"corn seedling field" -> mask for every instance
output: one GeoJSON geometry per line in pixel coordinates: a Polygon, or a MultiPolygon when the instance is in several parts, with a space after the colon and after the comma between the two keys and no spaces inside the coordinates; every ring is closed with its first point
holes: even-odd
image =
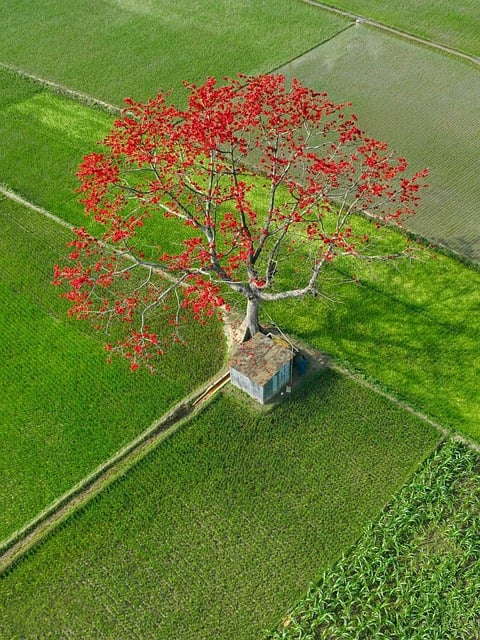
{"type": "Polygon", "coordinates": [[[270,636],[269,640],[346,640],[407,638],[411,640],[458,638],[474,640],[480,636],[480,540],[478,534],[480,526],[480,459],[477,453],[460,443],[449,441],[441,446],[383,512],[379,520],[369,526],[356,545],[333,567],[325,572],[322,578],[284,620],[279,630],[270,636]]]}

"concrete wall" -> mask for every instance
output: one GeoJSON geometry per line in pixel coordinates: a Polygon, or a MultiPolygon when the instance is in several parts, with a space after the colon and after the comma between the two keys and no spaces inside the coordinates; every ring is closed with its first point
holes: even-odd
{"type": "Polygon", "coordinates": [[[287,363],[262,387],[243,374],[231,367],[230,370],[231,383],[245,392],[262,404],[264,404],[270,399],[278,393],[290,382],[290,363],[287,363]]]}

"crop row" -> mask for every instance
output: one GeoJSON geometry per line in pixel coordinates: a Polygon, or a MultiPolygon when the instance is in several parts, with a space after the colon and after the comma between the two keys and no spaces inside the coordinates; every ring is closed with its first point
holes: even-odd
{"type": "Polygon", "coordinates": [[[310,378],[285,402],[267,411],[255,408],[232,390],[216,398],[199,415],[183,427],[4,577],[0,589],[3,606],[0,616],[0,631],[5,638],[31,634],[59,636],[68,628],[74,637],[116,638],[121,637],[202,639],[220,637],[253,638],[272,628],[291,602],[357,539],[364,528],[438,443],[439,435],[434,429],[382,398],[329,370],[310,378]]]}
{"type": "Polygon", "coordinates": [[[407,638],[412,639],[477,638],[480,621],[480,569],[479,565],[480,545],[478,534],[480,523],[480,459],[477,453],[457,442],[451,441],[440,448],[385,510],[379,520],[368,528],[356,546],[333,567],[326,572],[318,584],[312,587],[305,599],[295,607],[278,631],[270,636],[271,640],[325,640],[333,637],[353,640],[367,637],[376,639],[407,638]]]}

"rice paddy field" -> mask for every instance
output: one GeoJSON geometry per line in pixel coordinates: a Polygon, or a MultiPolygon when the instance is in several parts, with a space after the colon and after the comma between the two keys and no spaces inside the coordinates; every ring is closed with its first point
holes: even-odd
{"type": "MultiPolygon", "coordinates": [[[[478,454],[463,444],[442,439],[430,423],[329,369],[307,379],[287,401],[261,411],[232,390],[219,395],[207,407],[0,577],[0,636],[6,640],[57,638],[114,639],[289,638],[478,638],[480,623],[478,523],[480,507],[478,454]]],[[[427,249],[416,262],[375,270],[343,263],[329,273],[325,288],[355,276],[360,286],[348,285],[332,292],[339,304],[313,307],[309,299],[289,308],[279,305],[268,309],[276,323],[447,428],[480,443],[480,413],[478,300],[480,247],[478,160],[480,77],[478,67],[297,0],[183,2],[174,6],[166,0],[107,0],[73,3],[6,0],[0,7],[0,183],[73,225],[88,224],[76,199],[74,173],[80,161],[108,131],[113,117],[24,76],[33,74],[118,106],[127,95],[144,100],[162,88],[174,88],[174,98],[183,101],[182,80],[201,82],[207,77],[277,70],[327,92],[337,101],[351,100],[362,125],[372,135],[388,141],[417,168],[430,167],[430,188],[411,229],[459,253],[462,260],[427,249]]],[[[146,372],[130,373],[121,361],[106,365],[101,335],[66,316],[66,307],[51,284],[52,265],[64,256],[69,230],[47,217],[0,196],[0,541],[6,538],[145,429],[183,397],[221,368],[226,353],[220,328],[188,325],[189,351],[173,351],[155,378],[146,372]]],[[[328,3],[477,56],[480,51],[478,19],[475,0],[407,2],[340,0],[328,3]]],[[[152,230],[172,245],[182,238],[158,220],[152,230]]]]}
{"type": "Polygon", "coordinates": [[[376,265],[372,268],[346,262],[340,268],[330,270],[322,282],[323,292],[337,302],[319,304],[315,299],[308,298],[292,303],[278,303],[266,308],[267,312],[284,331],[296,335],[376,384],[429,416],[438,423],[475,440],[480,441],[480,398],[478,381],[480,374],[480,328],[478,320],[478,293],[480,289],[480,273],[445,255],[436,255],[426,250],[416,261],[399,264],[376,265]],[[358,280],[358,285],[347,281],[354,275],[358,280]]]}
{"type": "Polygon", "coordinates": [[[185,335],[190,341],[187,360],[185,347],[175,347],[161,364],[158,376],[154,377],[145,371],[132,376],[124,364],[116,361],[107,365],[102,346],[104,338],[77,321],[67,319],[67,306],[51,285],[52,265],[63,253],[68,231],[46,217],[4,198],[0,203],[0,351],[3,365],[0,374],[0,540],[6,538],[119,449],[147,428],[173,405],[219,370],[225,357],[222,329],[217,325],[202,327],[188,324],[185,335]]]}
{"type": "Polygon", "coordinates": [[[449,0],[441,0],[422,2],[414,0],[404,0],[400,3],[390,0],[369,0],[368,4],[361,0],[328,0],[327,4],[383,23],[429,40],[476,56],[480,56],[480,17],[476,0],[460,0],[456,3],[449,0]]]}
{"type": "Polygon", "coordinates": [[[241,2],[226,0],[190,0],[173,4],[168,0],[100,0],[65,4],[62,0],[45,2],[26,0],[5,0],[0,7],[1,40],[0,45],[0,62],[7,63],[120,106],[127,95],[141,100],[157,94],[160,89],[180,89],[182,80],[200,83],[209,75],[221,77],[239,72],[250,73],[267,72],[329,38],[349,24],[347,20],[327,14],[295,0],[245,0],[241,2]]]}
{"type": "Polygon", "coordinates": [[[287,401],[267,410],[255,407],[231,392],[217,396],[212,403],[20,563],[0,583],[0,637],[5,638],[119,638],[164,639],[259,638],[278,624],[284,612],[306,592],[310,580],[314,580],[347,549],[440,441],[437,430],[376,394],[327,369],[307,379],[287,401]]]}
{"type": "Polygon", "coordinates": [[[445,245],[472,260],[480,261],[480,221],[477,204],[480,199],[478,140],[480,136],[480,120],[478,110],[478,96],[480,92],[480,71],[469,64],[364,25],[358,24],[279,70],[289,77],[296,77],[318,90],[324,90],[337,101],[350,100],[363,128],[375,137],[387,141],[417,169],[429,167],[429,188],[423,195],[421,209],[409,223],[411,229],[432,240],[445,245]]]}

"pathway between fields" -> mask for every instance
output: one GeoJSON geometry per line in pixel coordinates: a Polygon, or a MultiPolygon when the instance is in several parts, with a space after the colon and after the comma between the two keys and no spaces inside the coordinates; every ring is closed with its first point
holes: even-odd
{"type": "Polygon", "coordinates": [[[39,75],[28,72],[9,63],[0,62],[0,67],[14,73],[19,76],[33,81],[63,95],[65,95],[89,106],[98,107],[114,115],[120,114],[122,110],[119,106],[91,96],[83,92],[72,89],[60,83],[49,80],[39,75]]]}
{"type": "Polygon", "coordinates": [[[420,37],[378,21],[373,20],[353,13],[321,2],[316,0],[301,0],[305,3],[319,8],[352,20],[356,22],[374,27],[403,38],[428,47],[433,48],[439,51],[468,61],[476,65],[480,66],[480,58],[425,38],[420,37]]]}

